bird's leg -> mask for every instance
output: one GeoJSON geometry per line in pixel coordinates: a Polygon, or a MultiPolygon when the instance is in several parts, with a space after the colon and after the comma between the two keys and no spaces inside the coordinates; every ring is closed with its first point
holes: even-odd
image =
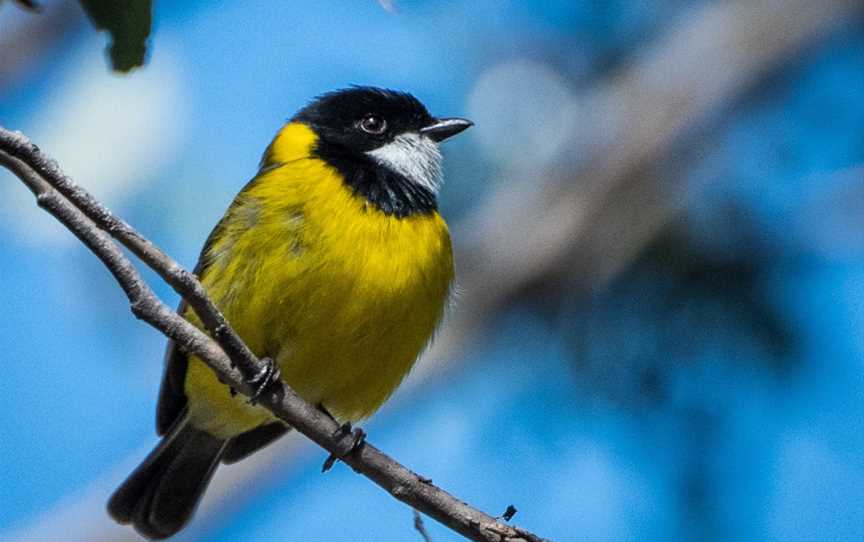
{"type": "Polygon", "coordinates": [[[269,386],[280,378],[280,371],[278,366],[272,358],[268,357],[264,357],[259,360],[265,365],[257,374],[247,380],[246,383],[255,390],[248,401],[252,405],[256,405],[260,397],[269,386]]]}
{"type": "MultiPolygon", "coordinates": [[[[332,468],[336,461],[344,458],[351,454],[355,453],[362,447],[365,442],[366,437],[366,433],[361,427],[352,428],[350,421],[340,425],[333,436],[352,434],[352,442],[350,446],[346,451],[338,453],[334,452],[329,455],[322,466],[322,472],[326,472],[332,468]]],[[[319,404],[319,408],[333,420],[339,422],[327,410],[324,406],[319,404]]]]}

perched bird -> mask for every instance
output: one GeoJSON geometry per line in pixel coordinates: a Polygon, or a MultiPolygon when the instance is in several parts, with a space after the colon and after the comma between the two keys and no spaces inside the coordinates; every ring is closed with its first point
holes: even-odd
{"type": "MultiPolygon", "coordinates": [[[[282,127],[264,153],[257,175],[242,189],[207,239],[195,270],[210,297],[256,355],[273,361],[284,381],[309,402],[319,406],[341,423],[362,420],[378,409],[406,376],[440,321],[453,280],[452,250],[447,225],[437,211],[437,194],[443,181],[438,143],[473,125],[462,118],[433,118],[417,99],[406,93],[367,87],[355,87],[324,94],[311,102],[282,127]]],[[[157,432],[163,439],[111,497],[107,509],[116,522],[133,525],[143,535],[154,540],[170,537],[187,524],[220,461],[232,464],[281,437],[289,428],[266,410],[222,384],[208,366],[170,341],[157,409],[157,432]]],[[[180,314],[201,328],[202,324],[192,310],[181,304],[180,314]]]]}

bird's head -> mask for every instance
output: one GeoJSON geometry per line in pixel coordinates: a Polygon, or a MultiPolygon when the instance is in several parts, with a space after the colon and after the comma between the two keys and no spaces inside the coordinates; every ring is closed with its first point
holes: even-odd
{"type": "Polygon", "coordinates": [[[422,103],[410,94],[370,87],[354,87],[321,95],[298,112],[291,121],[306,125],[314,131],[318,138],[313,153],[340,171],[350,186],[384,211],[403,215],[435,204],[435,197],[441,185],[441,155],[437,144],[473,125],[470,121],[458,118],[434,118],[422,103]]]}

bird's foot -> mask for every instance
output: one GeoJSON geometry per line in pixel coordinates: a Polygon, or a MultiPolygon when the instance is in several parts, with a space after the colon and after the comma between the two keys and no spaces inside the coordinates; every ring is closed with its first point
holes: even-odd
{"type": "Polygon", "coordinates": [[[357,452],[364,445],[366,437],[366,433],[362,428],[358,427],[352,429],[352,423],[346,422],[338,428],[334,435],[345,435],[349,434],[353,437],[351,444],[346,451],[338,453],[334,452],[329,455],[322,466],[322,472],[326,472],[331,469],[337,460],[341,460],[348,456],[357,452]]]}
{"type": "Polygon", "coordinates": [[[249,404],[256,405],[263,392],[272,384],[280,378],[280,371],[277,365],[272,358],[264,357],[259,360],[265,365],[256,375],[246,381],[249,386],[255,390],[249,399],[249,404]]]}

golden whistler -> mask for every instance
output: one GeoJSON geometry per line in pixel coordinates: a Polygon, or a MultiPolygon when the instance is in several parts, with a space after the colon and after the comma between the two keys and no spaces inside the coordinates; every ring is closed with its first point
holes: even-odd
{"type": "MultiPolygon", "coordinates": [[[[449,229],[437,211],[437,194],[441,184],[441,157],[437,143],[471,126],[467,120],[433,118],[419,101],[409,94],[367,87],[356,87],[322,95],[300,111],[280,130],[264,154],[258,174],[239,193],[204,245],[196,271],[212,300],[256,355],[267,360],[278,375],[304,398],[342,422],[354,422],[374,413],[404,379],[440,321],[454,275],[449,229]]],[[[156,539],[171,537],[189,521],[218,464],[238,461],[282,436],[289,428],[263,408],[219,382],[209,366],[170,342],[157,410],[157,430],[163,439],[109,500],[108,511],[121,524],[131,523],[145,537],[156,539]]],[[[202,326],[193,311],[181,305],[180,311],[189,321],[202,326]]]]}

